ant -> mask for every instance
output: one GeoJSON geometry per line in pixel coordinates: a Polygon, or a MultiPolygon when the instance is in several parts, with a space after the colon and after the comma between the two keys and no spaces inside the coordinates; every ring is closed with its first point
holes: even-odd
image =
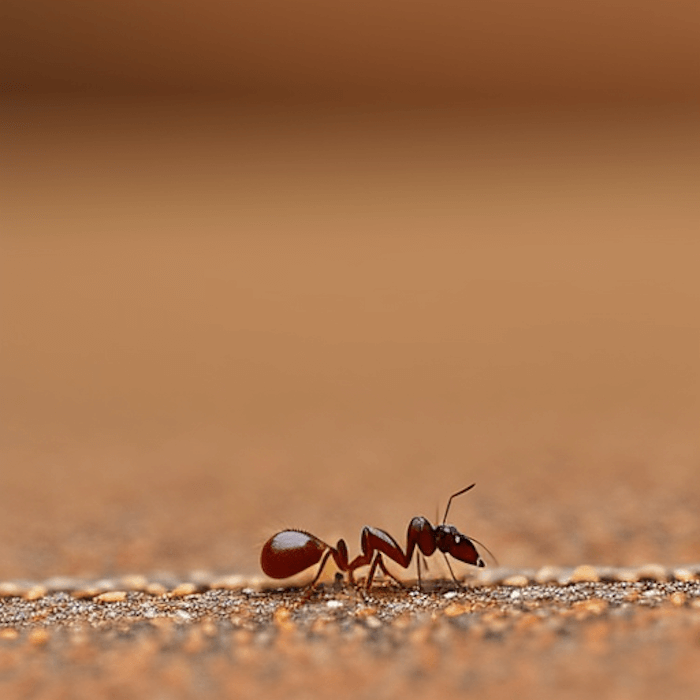
{"type": "MultiPolygon", "coordinates": [[[[361,534],[361,545],[362,553],[350,562],[346,542],[340,538],[334,548],[311,534],[300,530],[284,530],[271,537],[264,545],[261,554],[261,566],[264,573],[272,578],[281,579],[297,574],[321,561],[320,566],[308,590],[316,584],[328,560],[332,556],[339,570],[347,573],[351,584],[355,585],[353,572],[360,567],[370,565],[366,589],[371,587],[377,568],[403,586],[402,582],[386,569],[382,555],[387,556],[405,569],[409,567],[416,545],[423,555],[430,556],[437,550],[443,553],[453,579],[458,583],[446,554],[466,563],[479,567],[486,566],[471,539],[460,533],[454,526],[445,524],[452,500],[472,489],[476,484],[472,484],[449,497],[442,523],[434,527],[424,516],[415,516],[408,525],[405,554],[391,535],[380,529],[365,525],[361,534]]],[[[420,556],[416,556],[419,588],[421,584],[420,556]]]]}

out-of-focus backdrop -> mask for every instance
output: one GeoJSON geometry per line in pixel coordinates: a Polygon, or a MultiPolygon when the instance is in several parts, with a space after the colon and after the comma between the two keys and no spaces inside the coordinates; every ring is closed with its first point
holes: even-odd
{"type": "Polygon", "coordinates": [[[502,565],[685,563],[700,559],[700,141],[700,54],[697,50],[698,3],[421,3],[251,3],[247,9],[228,3],[4,3],[0,272],[0,578],[201,570],[256,573],[259,545],[280,526],[303,527],[330,541],[344,535],[355,552],[362,524],[385,527],[400,539],[412,515],[434,517],[450,493],[476,480],[478,488],[453,504],[452,522],[493,549],[502,565]]]}

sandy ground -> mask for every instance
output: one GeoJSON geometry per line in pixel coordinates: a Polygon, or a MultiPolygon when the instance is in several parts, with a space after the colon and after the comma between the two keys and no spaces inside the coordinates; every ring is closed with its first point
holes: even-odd
{"type": "MultiPolygon", "coordinates": [[[[13,127],[3,187],[2,294],[0,545],[0,687],[7,698],[354,697],[589,697],[594,693],[616,698],[693,697],[700,654],[696,565],[700,560],[700,334],[699,143],[696,114],[434,113],[253,112],[224,105],[70,104],[14,104],[5,122],[13,127]],[[298,591],[263,591],[258,559],[261,543],[282,527],[301,527],[332,543],[342,536],[356,553],[363,524],[385,528],[401,542],[410,518],[421,513],[436,523],[450,494],[474,481],[477,487],[452,505],[449,521],[491,548],[507,575],[480,583],[476,594],[441,586],[424,594],[380,587],[369,597],[335,588],[331,569],[317,595],[300,605],[298,591]],[[552,583],[536,580],[541,571],[557,571],[552,583]],[[587,564],[578,583],[565,578],[587,564]]],[[[438,582],[448,574],[435,557],[429,576],[438,582]]],[[[310,570],[284,586],[310,580],[310,570]]],[[[392,571],[409,582],[415,572],[392,571]]]]}
{"type": "Polygon", "coordinates": [[[5,692],[12,696],[50,697],[129,696],[190,697],[204,694],[208,697],[297,697],[441,697],[444,693],[504,698],[516,692],[530,699],[547,693],[582,698],[598,691],[614,697],[652,697],[664,691],[675,697],[691,696],[700,679],[697,662],[700,627],[700,565],[686,569],[602,570],[584,566],[572,571],[541,570],[533,577],[513,573],[489,584],[473,579],[464,587],[441,581],[404,588],[378,585],[367,591],[338,583],[312,590],[289,588],[267,589],[223,582],[179,583],[162,593],[163,582],[129,579],[100,593],[77,584],[51,593],[35,588],[4,598],[0,609],[0,666],[5,692]]]}

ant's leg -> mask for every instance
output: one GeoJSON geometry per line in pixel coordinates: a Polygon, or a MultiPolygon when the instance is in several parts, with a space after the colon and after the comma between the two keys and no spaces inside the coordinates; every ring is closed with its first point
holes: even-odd
{"type": "Polygon", "coordinates": [[[310,591],[315,585],[320,577],[323,570],[329,558],[332,553],[332,549],[328,549],[324,555],[316,575],[311,583],[308,587],[310,591]]]}
{"type": "Polygon", "coordinates": [[[417,568],[418,586],[419,590],[422,591],[421,569],[420,563],[421,559],[421,557],[419,553],[416,557],[417,568]]]}
{"type": "Polygon", "coordinates": [[[381,560],[381,554],[377,553],[371,565],[368,576],[367,580],[366,589],[369,590],[371,586],[375,573],[376,569],[378,565],[381,560]]]}
{"type": "Polygon", "coordinates": [[[450,563],[446,555],[443,552],[443,556],[450,572],[454,581],[457,585],[457,586],[462,587],[462,585],[458,580],[455,575],[450,563]]]}
{"type": "Polygon", "coordinates": [[[375,574],[376,568],[379,567],[385,575],[394,580],[400,587],[405,588],[404,584],[387,569],[383,561],[381,554],[377,554],[371,566],[367,582],[367,591],[370,588],[375,574]]]}
{"type": "Polygon", "coordinates": [[[316,575],[312,581],[307,587],[305,592],[301,600],[303,602],[309,601],[313,594],[315,585],[320,577],[324,567],[328,559],[331,554],[330,548],[324,555],[316,575]]]}
{"type": "Polygon", "coordinates": [[[391,573],[386,567],[380,555],[379,566],[385,575],[389,577],[395,581],[400,587],[405,588],[404,583],[391,573]]]}

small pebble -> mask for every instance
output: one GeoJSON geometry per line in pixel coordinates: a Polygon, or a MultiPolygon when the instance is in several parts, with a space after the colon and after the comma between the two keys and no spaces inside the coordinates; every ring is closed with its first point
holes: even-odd
{"type": "Polygon", "coordinates": [[[39,599],[47,595],[47,588],[42,585],[32,587],[24,593],[24,599],[30,601],[34,601],[39,599]]]}
{"type": "Polygon", "coordinates": [[[556,582],[562,578],[563,572],[560,567],[552,566],[544,566],[535,573],[534,580],[538,583],[542,584],[556,582]]]}
{"type": "Polygon", "coordinates": [[[582,565],[575,568],[569,579],[571,583],[594,582],[600,582],[600,577],[598,572],[592,565],[582,565]]]}
{"type": "Polygon", "coordinates": [[[633,583],[631,582],[637,582],[639,578],[637,571],[633,569],[618,569],[614,574],[614,581],[633,583]]]}
{"type": "Polygon", "coordinates": [[[100,589],[93,587],[86,587],[82,588],[78,588],[72,592],[72,596],[77,599],[87,599],[94,598],[100,594],[100,589]]]}
{"type": "Polygon", "coordinates": [[[197,589],[198,588],[196,584],[189,582],[177,585],[169,594],[169,597],[174,598],[184,597],[196,593],[197,589]]]}
{"type": "Polygon", "coordinates": [[[527,586],[529,582],[528,578],[524,575],[520,574],[516,574],[508,577],[503,580],[503,585],[510,586],[523,587],[527,586]]]}
{"type": "Polygon", "coordinates": [[[158,596],[164,596],[167,592],[167,588],[163,585],[159,583],[153,582],[146,586],[145,591],[151,595],[158,596]]]}
{"type": "Polygon", "coordinates": [[[10,582],[0,583],[0,598],[5,597],[18,597],[22,595],[22,588],[18,585],[14,583],[10,582]]]}
{"type": "Polygon", "coordinates": [[[127,591],[110,591],[98,595],[95,597],[95,601],[107,603],[124,602],[127,598],[127,591]]]}

